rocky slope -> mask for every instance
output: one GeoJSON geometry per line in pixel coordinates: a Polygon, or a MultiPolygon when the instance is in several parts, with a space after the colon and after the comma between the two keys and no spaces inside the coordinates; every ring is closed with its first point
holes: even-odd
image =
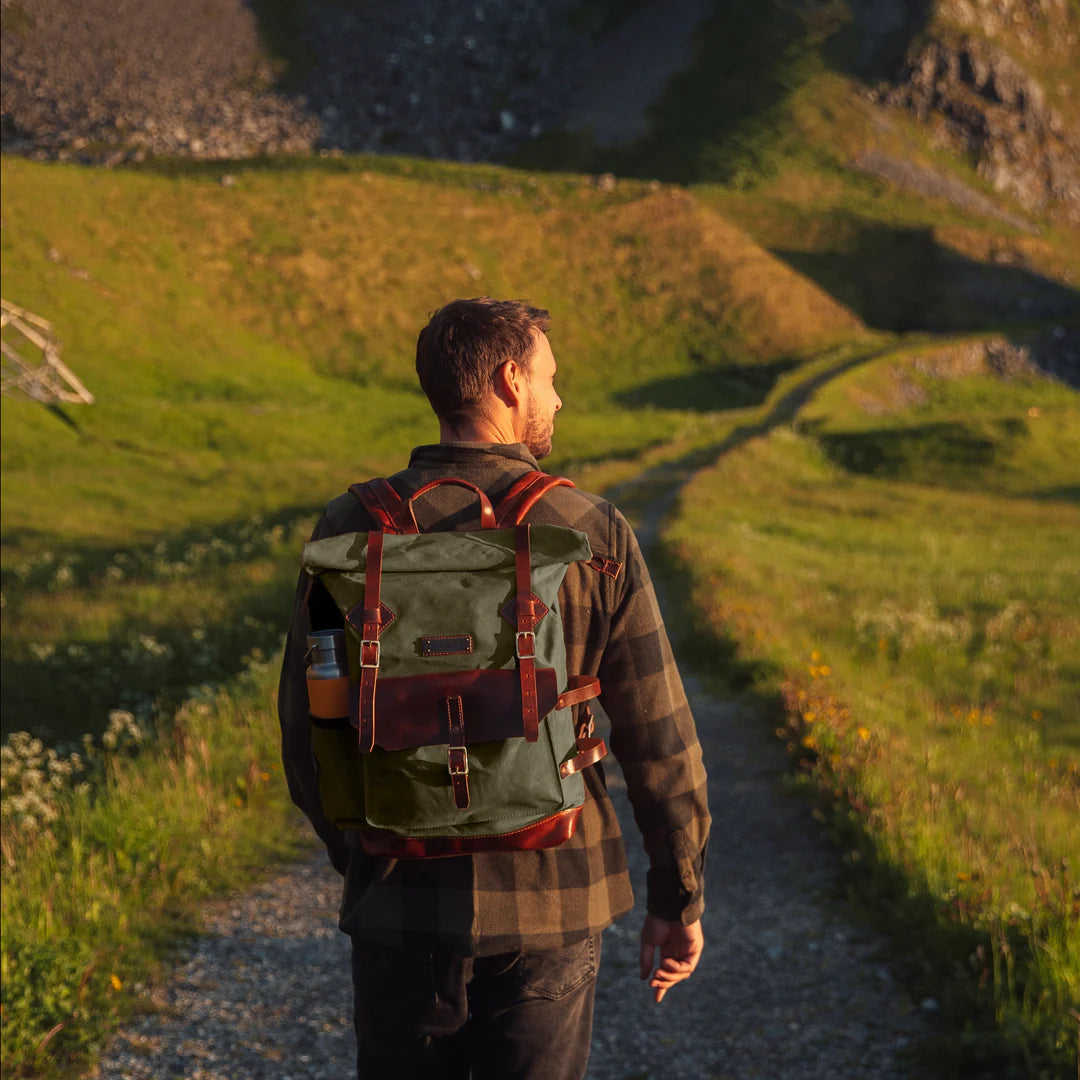
{"type": "MultiPolygon", "coordinates": [[[[936,0],[923,33],[915,34],[895,81],[880,92],[880,101],[904,108],[928,126],[936,143],[969,159],[996,190],[1014,197],[1028,213],[1058,215],[1080,224],[1080,133],[1075,70],[1080,63],[1080,19],[1068,0],[936,0]]],[[[874,6],[904,8],[903,0],[878,0],[874,6]]]]}
{"type": "MultiPolygon", "coordinates": [[[[385,151],[468,161],[501,159],[531,137],[569,117],[616,32],[600,43],[573,25],[581,0],[476,0],[448,5],[422,0],[346,5],[334,0],[310,0],[304,7],[212,0],[195,5],[141,0],[1,0],[2,148],[38,157],[111,164],[155,154],[229,159],[276,152],[385,151]],[[282,13],[292,12],[295,33],[288,39],[282,13]],[[271,59],[267,37],[291,62],[271,59]],[[278,11],[260,24],[255,11],[278,11]]],[[[1026,212],[1080,222],[1080,22],[1072,0],[850,0],[862,58],[887,50],[890,77],[875,93],[880,102],[918,118],[939,145],[972,161],[995,189],[1017,200],[1026,212]]],[[[611,79],[619,108],[632,110],[633,88],[642,78],[640,59],[611,79]]],[[[653,1],[644,13],[673,20],[679,5],[653,1]]],[[[663,36],[655,28],[642,31],[654,46],[663,36]]],[[[620,44],[622,59],[635,54],[620,44]]],[[[806,0],[808,20],[816,0],[806,0]]]]}
{"type": "Polygon", "coordinates": [[[320,0],[306,4],[300,40],[288,49],[314,62],[296,61],[287,81],[298,89],[287,95],[273,81],[283,66],[270,60],[256,15],[244,0],[207,0],[199,5],[125,0],[83,0],[75,7],[63,0],[2,0],[2,148],[36,157],[111,164],[155,154],[224,158],[325,149],[384,151],[469,161],[498,158],[557,118],[591,44],[587,36],[571,29],[568,17],[577,0],[486,0],[448,5],[422,0],[356,5],[320,0]]]}

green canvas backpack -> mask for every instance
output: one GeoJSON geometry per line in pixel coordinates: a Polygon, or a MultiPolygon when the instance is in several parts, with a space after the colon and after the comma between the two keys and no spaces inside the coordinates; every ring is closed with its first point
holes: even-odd
{"type": "MultiPolygon", "coordinates": [[[[455,478],[435,480],[404,500],[385,479],[351,487],[377,525],[375,531],[337,535],[305,545],[303,570],[326,589],[342,617],[348,671],[328,678],[319,663],[307,669],[312,738],[324,814],[340,828],[357,828],[367,853],[402,858],[551,847],[566,841],[574,833],[584,800],[583,770],[607,754],[603,740],[594,737],[588,701],[600,694],[596,677],[568,676],[558,591],[571,562],[593,560],[586,535],[569,527],[525,524],[527,511],[552,487],[572,482],[533,471],[517,481],[496,508],[476,485],[455,478]],[[414,500],[444,483],[474,491],[480,502],[480,530],[419,533],[413,508],[414,500]],[[581,716],[575,725],[571,707],[581,704],[581,716]]],[[[308,641],[315,658],[332,657],[325,640],[315,635],[308,641]]]]}

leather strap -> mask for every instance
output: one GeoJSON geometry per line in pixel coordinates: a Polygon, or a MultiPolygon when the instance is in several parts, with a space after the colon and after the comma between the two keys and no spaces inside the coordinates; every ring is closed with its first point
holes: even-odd
{"type": "Polygon", "coordinates": [[[440,478],[425,484],[412,494],[405,502],[409,527],[400,531],[418,534],[418,527],[413,509],[413,504],[416,499],[437,487],[446,485],[459,486],[470,490],[476,494],[480,503],[480,525],[482,529],[494,528],[496,523],[495,515],[488,497],[478,486],[470,482],[455,478],[440,478]]]}
{"type": "Polygon", "coordinates": [[[570,676],[568,680],[568,687],[559,697],[556,704],[556,709],[566,708],[598,697],[601,690],[600,682],[597,677],[589,676],[570,676]]]}
{"type": "Polygon", "coordinates": [[[360,679],[358,709],[359,749],[364,752],[371,752],[375,744],[375,694],[380,658],[379,631],[381,616],[379,596],[380,592],[383,542],[383,531],[371,531],[368,535],[365,570],[365,590],[363,616],[363,632],[360,647],[360,679]]]}
{"type": "Polygon", "coordinates": [[[608,754],[606,744],[602,738],[590,737],[591,738],[578,739],[576,745],[578,752],[575,757],[561,764],[560,769],[560,774],[564,779],[590,766],[595,764],[608,754]]]}
{"type": "Polygon", "coordinates": [[[515,573],[517,590],[515,651],[518,663],[522,708],[522,723],[524,738],[529,742],[537,742],[539,721],[535,667],[535,605],[531,585],[530,527],[527,523],[515,526],[515,573]]]}
{"type": "Polygon", "coordinates": [[[375,521],[377,528],[385,532],[396,533],[403,531],[401,527],[405,503],[401,497],[385,478],[377,478],[364,483],[352,484],[348,490],[358,498],[375,521]]]}
{"type": "Polygon", "coordinates": [[[576,748],[578,752],[574,758],[560,764],[560,774],[564,779],[596,763],[607,755],[607,748],[603,739],[593,736],[594,728],[593,715],[589,706],[585,705],[577,727],[576,748]]]}
{"type": "Polygon", "coordinates": [[[521,524],[526,515],[545,493],[558,486],[576,486],[569,479],[562,477],[555,477],[538,470],[527,473],[512,485],[495,509],[495,527],[500,529],[521,524]]]}
{"type": "Polygon", "coordinates": [[[468,781],[469,770],[467,749],[465,743],[465,727],[461,695],[454,695],[445,699],[448,721],[448,768],[453,789],[455,805],[459,810],[467,809],[470,804],[468,781]]]}

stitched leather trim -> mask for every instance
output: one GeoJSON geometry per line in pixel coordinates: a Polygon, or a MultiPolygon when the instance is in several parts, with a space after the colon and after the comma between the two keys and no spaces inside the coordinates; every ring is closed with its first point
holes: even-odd
{"type": "Polygon", "coordinates": [[[426,838],[402,837],[384,830],[361,830],[360,837],[365,853],[371,856],[394,858],[434,858],[488,852],[535,850],[557,846],[569,840],[576,830],[582,807],[573,807],[545,818],[540,821],[513,832],[488,836],[430,837],[426,838]]]}

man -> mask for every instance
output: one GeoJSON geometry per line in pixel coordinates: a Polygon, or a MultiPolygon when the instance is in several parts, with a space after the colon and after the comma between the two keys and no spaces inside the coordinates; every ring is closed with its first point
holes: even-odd
{"type": "MultiPolygon", "coordinates": [[[[622,840],[600,767],[585,769],[586,798],[577,832],[563,845],[544,850],[477,854],[440,859],[398,860],[367,857],[354,833],[337,831],[321,814],[310,743],[303,656],[308,628],[341,622],[300,586],[285,654],[279,697],[285,767],[292,795],[311,820],[345,881],[339,926],[351,936],[359,1077],[422,1077],[485,1080],[581,1080],[588,1058],[601,931],[633,906],[622,840]]],[[[528,515],[531,523],[569,526],[587,533],[596,561],[571,565],[560,591],[568,671],[599,675],[602,704],[611,722],[610,747],[620,761],[649,860],[647,915],[641,936],[640,971],[659,1003],[672,987],[692,974],[702,951],[703,867],[709,822],[700,747],[645,564],[631,529],[611,503],[574,488],[558,487],[546,494],[528,515]]],[[[406,497],[432,479],[451,476],[475,483],[495,501],[551,451],[555,415],[563,405],[555,387],[556,364],[548,338],[549,313],[522,303],[483,298],[454,301],[436,312],[418,337],[417,374],[440,423],[440,443],[414,449],[409,466],[389,480],[406,497]]],[[[460,488],[441,486],[416,502],[421,531],[476,527],[474,497],[460,488]]],[[[329,503],[313,538],[374,528],[359,499],[348,493],[329,503]]]]}

